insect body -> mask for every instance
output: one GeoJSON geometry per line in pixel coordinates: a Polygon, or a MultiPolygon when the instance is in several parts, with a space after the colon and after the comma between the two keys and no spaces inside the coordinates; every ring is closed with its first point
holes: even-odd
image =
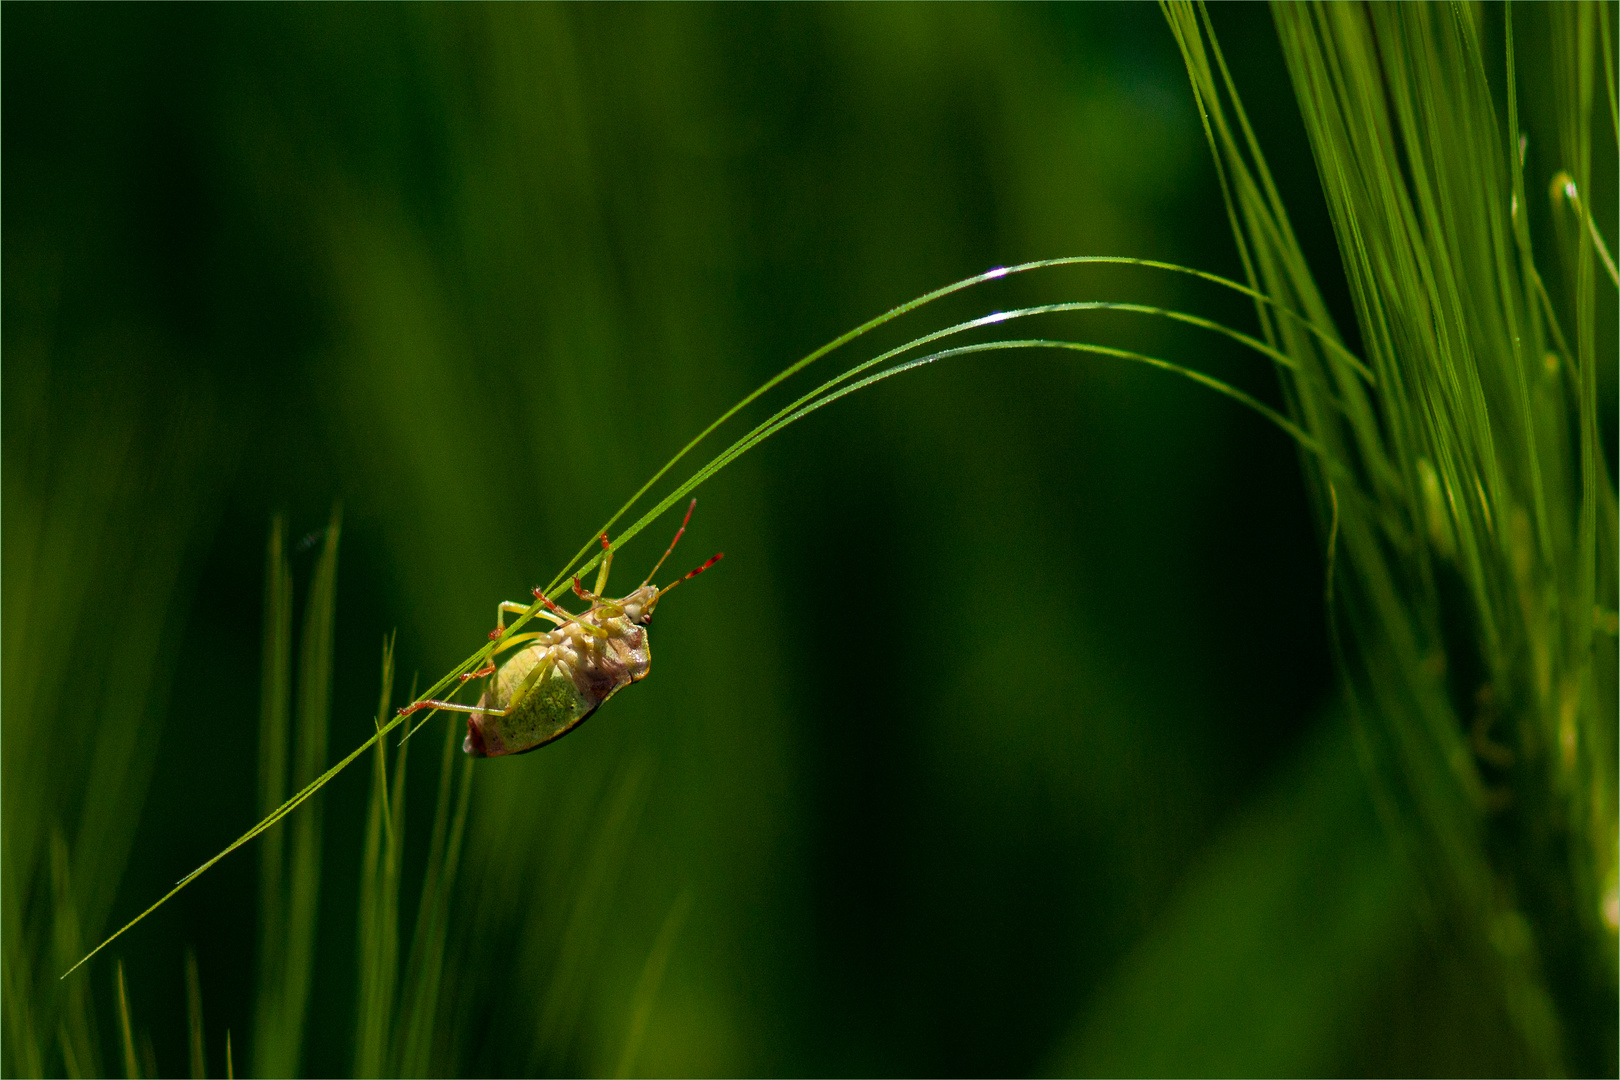
{"type": "MultiPolygon", "coordinates": [[[[724,556],[720,553],[661,590],[649,582],[679,541],[695,507],[694,498],[672,544],[639,587],[619,600],[602,596],[613,556],[606,534],[601,537],[605,552],[594,590],[585,590],[575,577],[574,592],[591,606],[581,614],[570,613],[534,590],[546,609],[536,613],[558,625],[550,631],[516,634],[500,643],[495,652],[524,646],[497,668],[492,656],[487,666],[461,676],[462,680],[493,677],[475,707],[434,700],[417,702],[399,711],[403,716],[426,707],[469,713],[464,751],[477,757],[523,753],[548,744],[579,725],[618,690],[645,677],[651,667],[647,628],[659,599],[682,582],[700,574],[724,556]]],[[[528,612],[528,605],[505,601],[499,605],[493,639],[503,636],[505,614],[528,612]]]]}

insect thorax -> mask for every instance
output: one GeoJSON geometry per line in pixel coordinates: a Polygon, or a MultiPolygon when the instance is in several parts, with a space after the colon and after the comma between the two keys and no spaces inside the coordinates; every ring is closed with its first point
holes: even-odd
{"type": "Polygon", "coordinates": [[[509,658],[496,673],[494,686],[480,698],[480,709],[501,709],[508,706],[537,665],[550,661],[545,675],[533,683],[505,717],[488,711],[471,717],[467,749],[491,756],[520,752],[549,742],[576,726],[619,689],[644,677],[651,667],[646,628],[622,616],[594,619],[588,623],[608,632],[606,637],[597,637],[578,627],[563,627],[509,658]]]}
{"type": "Polygon", "coordinates": [[[619,688],[644,678],[650,667],[650,654],[647,628],[622,618],[604,620],[602,625],[611,635],[605,639],[592,639],[576,653],[577,660],[572,664],[574,683],[584,695],[595,696],[599,704],[619,688]]]}

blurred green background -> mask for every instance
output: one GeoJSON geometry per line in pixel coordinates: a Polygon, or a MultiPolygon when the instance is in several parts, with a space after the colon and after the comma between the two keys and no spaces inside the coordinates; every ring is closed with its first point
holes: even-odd
{"type": "MultiPolygon", "coordinates": [[[[4,770],[9,926],[47,933],[53,828],[69,855],[82,938],[97,941],[254,822],[263,549],[272,513],[303,538],[343,503],[332,758],[370,734],[381,638],[398,628],[400,685],[430,682],[482,644],[497,600],[526,598],[668,457],[722,410],[792,360],[893,304],[988,267],[1061,254],[1124,254],[1240,273],[1181,59],[1154,6],[24,6],[4,9],[4,770]]],[[[1346,722],[1333,706],[1321,549],[1287,438],[1230,402],[1171,376],[1100,358],[998,354],[939,364],[814,414],[707,484],[674,570],[724,548],[726,561],[659,609],[653,677],[543,753],[478,763],[435,1061],[446,1074],[611,1073],[623,1062],[636,988],[671,910],[685,909],[631,1069],[643,1074],[1346,1074],[1512,1070],[1500,1015],[1470,992],[1468,962],[1423,927],[1372,811],[1346,722]]],[[[123,958],[135,1021],[167,1074],[186,1062],[183,949],[198,952],[212,1071],[250,1059],[258,861],[246,851],[223,863],[77,976],[96,1003],[105,1062],[116,1062],[111,959],[123,958]]],[[[353,1056],[356,877],[370,772],[357,766],[327,789],[319,957],[302,1068],[311,1075],[347,1073],[353,1056]]],[[[1224,7],[1216,23],[1317,271],[1353,333],[1327,221],[1266,10],[1224,7]]],[[[1122,299],[1180,307],[1251,328],[1253,313],[1213,290],[1140,269],[1061,270],[974,290],[855,347],[850,360],[960,318],[1043,299],[1122,299]]],[[[1066,333],[1183,361],[1277,401],[1265,362],[1209,335],[1121,314],[1070,318],[1066,333]]],[[[413,755],[407,852],[427,836],[439,739],[413,755]]],[[[619,555],[617,585],[637,582],[679,522],[672,513],[619,555]]],[[[292,562],[301,590],[315,562],[311,543],[292,562]]]]}

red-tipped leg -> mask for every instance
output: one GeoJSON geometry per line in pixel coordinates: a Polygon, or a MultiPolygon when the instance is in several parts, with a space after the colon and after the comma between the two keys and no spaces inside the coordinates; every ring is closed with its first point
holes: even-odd
{"type": "Polygon", "coordinates": [[[534,595],[543,602],[545,606],[562,618],[558,620],[560,625],[565,626],[573,625],[594,637],[600,638],[608,636],[605,630],[558,606],[543,594],[539,588],[534,590],[534,595]]]}
{"type": "Polygon", "coordinates": [[[496,664],[492,661],[476,671],[464,673],[459,676],[460,680],[464,682],[477,678],[484,677],[494,673],[496,669],[496,664]]]}
{"type": "MultiPolygon", "coordinates": [[[[599,595],[603,593],[607,583],[611,565],[613,560],[613,552],[606,532],[602,532],[600,538],[604,554],[599,567],[595,585],[594,592],[599,595]]],[[[576,576],[575,583],[576,592],[580,589],[576,576]]]]}
{"type": "Polygon", "coordinates": [[[575,618],[573,614],[562,608],[544,594],[543,590],[538,587],[532,590],[534,596],[541,601],[548,610],[556,614],[571,620],[575,618]]]}

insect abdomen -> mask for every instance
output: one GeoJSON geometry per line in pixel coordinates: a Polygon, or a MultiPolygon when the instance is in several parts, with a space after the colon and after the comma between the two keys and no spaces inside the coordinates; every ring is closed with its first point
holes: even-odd
{"type": "MultiPolygon", "coordinates": [[[[496,756],[523,752],[558,738],[587,717],[600,702],[580,692],[565,665],[554,663],[544,677],[531,687],[515,709],[505,716],[489,713],[473,714],[469,720],[469,731],[463,749],[475,756],[496,756]]],[[[499,708],[508,702],[534,666],[546,656],[547,648],[532,648],[513,656],[498,672],[495,699],[487,691],[478,704],[482,708],[499,708]]]]}

